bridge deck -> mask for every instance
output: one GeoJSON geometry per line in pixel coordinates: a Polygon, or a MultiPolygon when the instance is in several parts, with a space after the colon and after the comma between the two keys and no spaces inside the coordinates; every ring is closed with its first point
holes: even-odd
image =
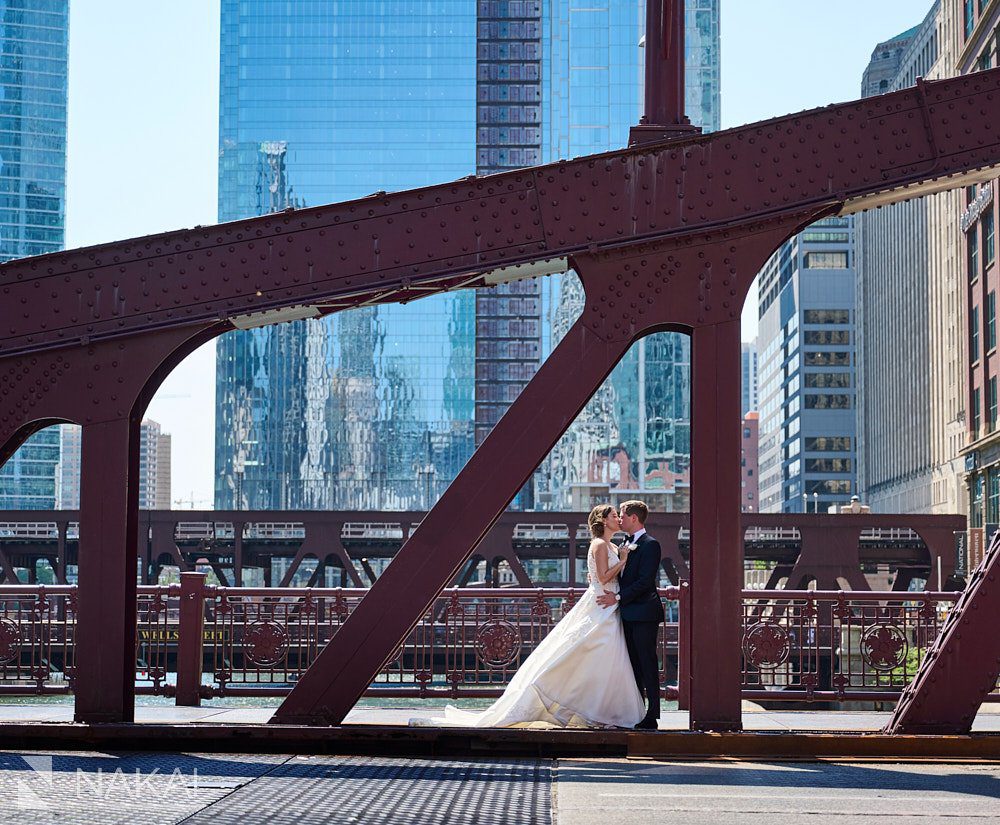
{"type": "Polygon", "coordinates": [[[274,821],[312,825],[339,822],[404,825],[659,825],[665,822],[699,825],[734,822],[744,825],[798,824],[831,821],[843,825],[866,825],[889,817],[894,825],[994,821],[1000,790],[1000,766],[881,761],[800,763],[769,760],[682,761],[601,759],[487,758],[430,759],[414,757],[251,755],[119,752],[5,754],[0,762],[0,789],[5,790],[5,820],[13,823],[70,822],[80,825],[141,822],[150,825],[182,822],[195,825],[274,821]]]}
{"type": "Polygon", "coordinates": [[[326,753],[441,756],[464,755],[575,757],[645,756],[694,757],[730,756],[784,758],[974,758],[1000,761],[1000,712],[982,711],[976,719],[971,736],[885,736],[877,734],[892,714],[879,712],[745,711],[743,734],[689,733],[687,712],[669,711],[662,713],[659,733],[639,733],[623,730],[494,729],[478,730],[408,726],[409,719],[430,717],[435,711],[425,707],[355,708],[340,727],[310,727],[266,724],[274,708],[137,706],[135,725],[72,723],[72,705],[62,704],[0,705],[0,740],[6,748],[43,749],[107,748],[113,750],[176,750],[206,752],[326,753]]]}

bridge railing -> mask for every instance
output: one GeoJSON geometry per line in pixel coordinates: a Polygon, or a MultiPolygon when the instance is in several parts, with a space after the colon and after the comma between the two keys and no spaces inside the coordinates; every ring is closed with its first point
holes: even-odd
{"type": "Polygon", "coordinates": [[[832,592],[779,590],[775,591],[744,591],[742,652],[743,698],[771,701],[837,702],[854,701],[895,701],[915,675],[922,660],[960,594],[952,592],[877,592],[843,591],[832,592]]]}
{"type": "MultiPolygon", "coordinates": [[[[382,669],[368,695],[392,697],[448,696],[453,698],[498,697],[523,662],[584,593],[584,589],[528,588],[454,588],[445,590],[382,669]]],[[[202,698],[256,695],[283,695],[297,681],[367,593],[364,589],[241,588],[201,587],[206,599],[202,637],[209,669],[199,691],[202,698]]],[[[661,657],[666,665],[678,657],[678,625],[676,621],[661,630],[661,657]]],[[[679,598],[679,588],[665,588],[664,599],[679,598]]]]}
{"type": "MultiPolygon", "coordinates": [[[[136,687],[137,693],[174,696],[180,705],[233,696],[279,696],[287,694],[368,591],[360,588],[226,588],[207,585],[203,573],[184,573],[180,585],[139,587],[138,599],[136,687]]],[[[750,700],[792,702],[894,702],[911,679],[957,597],[956,593],[750,590],[743,591],[743,697],[750,700]]],[[[583,589],[523,588],[446,589],[386,664],[368,691],[368,696],[465,698],[498,696],[524,661],[582,595],[583,589]]],[[[75,586],[0,586],[0,694],[71,693],[75,676],[76,592],[75,586]]],[[[669,616],[660,633],[661,682],[665,695],[686,708],[690,654],[685,635],[689,604],[687,585],[660,589],[669,616]]]]}

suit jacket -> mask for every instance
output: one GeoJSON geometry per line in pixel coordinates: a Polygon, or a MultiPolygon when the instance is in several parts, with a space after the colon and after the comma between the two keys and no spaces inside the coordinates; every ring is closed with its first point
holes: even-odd
{"type": "Polygon", "coordinates": [[[659,542],[646,532],[636,541],[637,547],[632,552],[619,576],[620,592],[620,613],[623,621],[661,623],[665,619],[663,606],[657,591],[657,583],[661,560],[661,550],[659,542]]]}

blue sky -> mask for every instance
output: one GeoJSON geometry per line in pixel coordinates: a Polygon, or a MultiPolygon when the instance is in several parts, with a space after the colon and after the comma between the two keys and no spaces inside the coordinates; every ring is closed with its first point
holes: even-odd
{"type": "MultiPolygon", "coordinates": [[[[75,0],[71,1],[67,227],[67,246],[76,247],[216,221],[219,0],[172,0],[167,4],[132,0],[75,0]]],[[[728,127],[857,97],[862,73],[876,44],[921,22],[930,6],[930,0],[722,0],[722,121],[728,127]]],[[[211,506],[213,464],[214,347],[210,345],[189,357],[167,380],[148,410],[174,437],[173,499],[193,500],[197,507],[211,506]]],[[[756,330],[752,298],[744,315],[744,337],[752,337],[756,330]]]]}

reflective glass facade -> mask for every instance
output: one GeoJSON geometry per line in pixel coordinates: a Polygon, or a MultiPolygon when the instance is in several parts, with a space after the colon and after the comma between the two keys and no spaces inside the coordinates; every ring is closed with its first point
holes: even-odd
{"type": "Polygon", "coordinates": [[[0,509],[54,509],[56,505],[56,480],[60,457],[60,432],[58,427],[50,427],[31,437],[0,470],[0,509]]]}
{"type": "MultiPolygon", "coordinates": [[[[326,0],[223,0],[221,36],[219,220],[231,220],[296,206],[310,206],[456,179],[476,169],[476,6],[467,0],[410,1],[326,0]]],[[[410,305],[359,309],[321,320],[294,323],[226,335],[219,340],[217,360],[216,506],[243,508],[422,508],[433,503],[471,454],[474,444],[474,368],[475,296],[472,292],[428,298],[410,305]]]]}
{"type": "MultiPolygon", "coordinates": [[[[68,35],[68,0],[0,0],[0,261],[59,250],[64,244],[68,35]]],[[[56,505],[56,469],[59,462],[60,440],[58,428],[51,428],[35,435],[0,469],[0,508],[49,509],[56,505]]]]}
{"type": "Polygon", "coordinates": [[[68,0],[0,0],[0,169],[0,261],[55,251],[62,248],[64,240],[68,34],[68,0]]]}
{"type": "Polygon", "coordinates": [[[702,126],[704,131],[717,131],[721,126],[720,90],[721,85],[720,34],[720,0],[686,0],[685,48],[686,52],[685,100],[686,112],[692,123],[702,126]]]}
{"type": "MultiPolygon", "coordinates": [[[[544,473],[538,479],[540,506],[553,509],[588,509],[596,503],[639,497],[659,511],[685,511],[690,507],[690,341],[686,335],[663,333],[649,336],[632,347],[548,458],[544,473]]],[[[644,52],[637,46],[645,27],[645,5],[622,2],[568,2],[551,12],[547,99],[549,106],[547,161],[605,151],[627,145],[628,131],[642,113],[644,52]]],[[[686,0],[686,110],[691,122],[709,132],[720,127],[720,79],[719,0],[686,0]]],[[[573,273],[549,283],[551,343],[556,343],[582,308],[584,292],[573,273]]]]}
{"type": "MultiPolygon", "coordinates": [[[[224,220],[441,182],[473,173],[487,174],[623,146],[641,111],[644,7],[629,0],[441,0],[421,2],[222,0],[219,217],[224,220]]],[[[432,505],[575,318],[583,297],[576,276],[570,275],[427,299],[408,305],[355,310],[326,319],[229,334],[219,341],[217,384],[217,507],[423,508],[432,505]]],[[[617,480],[600,491],[676,490],[686,476],[689,447],[687,396],[689,349],[684,338],[658,335],[635,347],[531,483],[517,496],[514,507],[564,507],[593,477],[617,480]]],[[[709,94],[688,92],[691,120],[715,128],[718,117],[718,0],[688,0],[688,57],[715,82],[709,94]]]]}

